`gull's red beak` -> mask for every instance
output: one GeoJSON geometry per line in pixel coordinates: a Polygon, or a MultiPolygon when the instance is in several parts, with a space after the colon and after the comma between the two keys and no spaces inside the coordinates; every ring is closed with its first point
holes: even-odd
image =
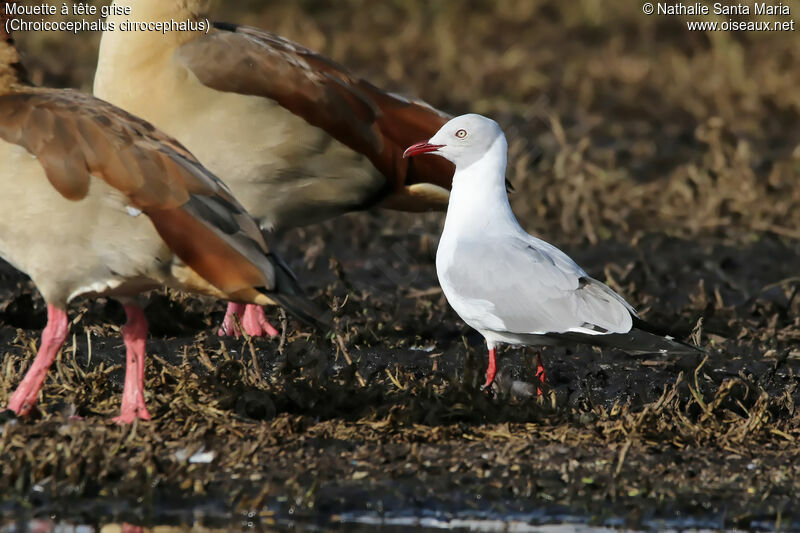
{"type": "Polygon", "coordinates": [[[407,148],[403,154],[403,158],[406,158],[426,153],[434,152],[445,145],[434,145],[427,142],[422,142],[413,145],[407,148]]]}

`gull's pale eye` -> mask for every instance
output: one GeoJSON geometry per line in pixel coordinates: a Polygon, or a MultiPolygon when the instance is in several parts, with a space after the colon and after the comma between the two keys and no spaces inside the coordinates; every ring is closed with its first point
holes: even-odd
{"type": "Polygon", "coordinates": [[[462,139],[466,137],[467,135],[467,131],[463,129],[460,129],[455,133],[456,137],[462,139]]]}

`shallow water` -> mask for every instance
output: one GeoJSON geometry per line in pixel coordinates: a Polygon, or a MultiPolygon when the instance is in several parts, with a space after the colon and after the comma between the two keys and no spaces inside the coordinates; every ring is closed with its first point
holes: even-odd
{"type": "MultiPolygon", "coordinates": [[[[326,516],[298,517],[272,510],[236,515],[226,514],[217,506],[209,504],[193,508],[163,508],[153,512],[147,519],[134,519],[135,515],[142,515],[141,511],[134,512],[124,503],[104,504],[92,509],[92,504],[76,505],[74,516],[21,509],[12,510],[7,508],[0,515],[0,533],[169,533],[183,531],[202,531],[206,532],[227,531],[375,531],[454,531],[567,533],[572,532],[659,531],[703,532],[708,531],[741,531],[742,529],[724,527],[726,516],[689,517],[685,516],[659,517],[653,516],[643,520],[638,526],[631,528],[628,517],[607,517],[600,521],[595,517],[578,515],[558,506],[534,508],[525,511],[503,514],[473,509],[449,510],[431,508],[402,510],[383,513],[365,512],[348,512],[326,516]],[[87,518],[86,512],[98,513],[91,519],[87,518]]],[[[752,521],[748,530],[771,530],[794,531],[800,529],[800,522],[777,523],[752,521]]]]}

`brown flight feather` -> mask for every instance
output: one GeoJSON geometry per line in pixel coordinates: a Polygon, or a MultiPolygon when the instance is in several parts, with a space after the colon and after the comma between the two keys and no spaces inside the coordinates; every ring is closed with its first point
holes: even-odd
{"type": "Polygon", "coordinates": [[[442,158],[430,157],[403,159],[402,154],[409,145],[431,137],[450,117],[419,101],[406,99],[380,90],[366,81],[353,76],[342,66],[314,52],[270,32],[250,27],[216,23],[217,30],[183,44],[178,51],[178,56],[203,84],[216,90],[269,98],[313,125],[323,129],[340,142],[365,155],[379,171],[392,181],[391,188],[396,189],[419,183],[432,183],[449,191],[454,170],[451,164],[442,158]]]}
{"type": "Polygon", "coordinates": [[[274,289],[274,268],[267,258],[269,252],[258,228],[221,181],[199,164],[195,158],[178,143],[155,129],[149,124],[105,102],[75,91],[31,89],[0,96],[0,138],[24,147],[39,160],[53,186],[66,198],[77,201],[85,197],[89,189],[91,176],[99,177],[125,195],[133,206],[148,215],[167,245],[189,266],[223,292],[233,294],[249,288],[274,289]]]}

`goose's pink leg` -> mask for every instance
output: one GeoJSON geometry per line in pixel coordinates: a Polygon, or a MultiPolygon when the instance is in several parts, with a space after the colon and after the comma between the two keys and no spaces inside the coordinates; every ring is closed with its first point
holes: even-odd
{"type": "Polygon", "coordinates": [[[221,326],[218,332],[218,336],[239,336],[239,332],[234,320],[234,316],[238,317],[240,324],[245,310],[245,305],[233,302],[229,302],[226,311],[226,313],[221,326]]]}
{"type": "Polygon", "coordinates": [[[238,319],[240,324],[249,337],[275,337],[280,333],[267,320],[263,308],[256,305],[248,305],[231,302],[227,306],[226,314],[221,327],[218,332],[218,336],[233,336],[238,337],[240,333],[233,318],[234,314],[238,319]]]}
{"type": "Polygon", "coordinates": [[[50,304],[47,307],[48,318],[47,323],[43,331],[41,343],[35,359],[31,367],[18,387],[11,397],[8,408],[20,416],[27,416],[36,403],[38,395],[48,370],[65,340],[68,332],[68,324],[66,311],[50,304]]]}
{"type": "Polygon", "coordinates": [[[265,336],[274,337],[279,335],[279,331],[267,321],[264,310],[262,306],[247,304],[242,322],[245,332],[252,337],[261,337],[265,336]]]}
{"type": "Polygon", "coordinates": [[[150,415],[146,407],[144,397],[144,371],[146,340],[148,328],[147,320],[139,305],[129,304],[124,306],[127,317],[127,321],[123,329],[123,337],[126,348],[126,366],[125,381],[122,400],[121,414],[113,420],[121,424],[133,423],[137,418],[143,420],[150,420],[150,415]]]}

